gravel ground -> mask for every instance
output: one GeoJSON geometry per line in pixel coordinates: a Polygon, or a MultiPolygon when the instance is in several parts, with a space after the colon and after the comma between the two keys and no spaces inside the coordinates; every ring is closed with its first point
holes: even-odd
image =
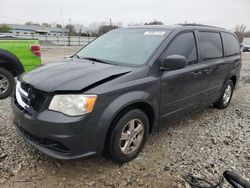
{"type": "MultiPolygon", "coordinates": [[[[217,182],[220,175],[227,169],[233,169],[241,173],[245,178],[250,177],[250,53],[244,54],[241,80],[235,91],[234,96],[229,107],[224,110],[215,109],[211,107],[203,111],[189,115],[181,120],[171,123],[168,128],[163,128],[158,132],[154,132],[149,138],[142,153],[136,159],[129,163],[120,166],[100,157],[84,160],[62,161],[50,158],[25,143],[16,133],[13,126],[13,119],[10,107],[10,99],[0,101],[0,187],[111,187],[172,187],[183,188],[189,186],[182,180],[182,175],[191,173],[204,178],[213,182],[217,182]]],[[[225,182],[224,187],[230,187],[225,182]]]]}
{"type": "Polygon", "coordinates": [[[41,46],[41,48],[42,58],[43,62],[47,63],[64,59],[64,57],[67,57],[72,55],[76,52],[82,47],[80,46],[41,46]]]}

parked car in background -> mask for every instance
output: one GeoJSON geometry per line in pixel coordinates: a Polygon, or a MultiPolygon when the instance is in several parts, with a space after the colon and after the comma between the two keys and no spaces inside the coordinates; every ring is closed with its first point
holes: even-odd
{"type": "Polygon", "coordinates": [[[250,45],[243,45],[242,47],[242,51],[245,52],[250,52],[250,45]]]}
{"type": "Polygon", "coordinates": [[[18,40],[10,36],[0,35],[0,99],[4,99],[10,95],[14,87],[15,83],[14,77],[16,77],[26,71],[30,71],[42,63],[41,60],[41,55],[39,43],[39,40],[19,39],[18,40]]]}
{"type": "Polygon", "coordinates": [[[134,159],[142,149],[149,133],[161,125],[167,125],[172,119],[179,118],[185,114],[205,108],[212,104],[219,109],[226,108],[230,103],[236,83],[239,79],[241,67],[241,55],[238,40],[232,32],[220,28],[192,25],[182,25],[173,27],[161,26],[151,26],[124,28],[114,30],[98,38],[80,50],[69,60],[44,66],[19,77],[12,105],[16,130],[26,141],[41,151],[53,157],[60,159],[72,159],[97,155],[107,153],[116,162],[122,163],[134,159]]]}

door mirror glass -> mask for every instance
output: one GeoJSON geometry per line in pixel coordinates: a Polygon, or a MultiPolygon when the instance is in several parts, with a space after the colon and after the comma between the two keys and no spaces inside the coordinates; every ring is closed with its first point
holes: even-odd
{"type": "Polygon", "coordinates": [[[167,57],[163,60],[163,61],[161,65],[161,69],[164,70],[175,70],[180,69],[186,67],[187,63],[187,59],[183,56],[179,55],[171,55],[167,57]]]}

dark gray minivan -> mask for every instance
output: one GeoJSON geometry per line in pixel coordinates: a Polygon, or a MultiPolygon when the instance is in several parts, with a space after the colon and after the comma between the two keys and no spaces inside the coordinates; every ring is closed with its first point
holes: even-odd
{"type": "Polygon", "coordinates": [[[17,83],[16,90],[12,100],[12,105],[16,130],[26,141],[41,151],[53,157],[61,159],[72,159],[97,155],[106,153],[116,162],[126,162],[136,157],[143,147],[148,134],[154,129],[184,115],[207,107],[212,104],[216,107],[222,109],[229,105],[235,85],[239,79],[241,66],[241,55],[238,41],[233,33],[223,29],[209,26],[195,25],[178,25],[173,27],[161,26],[153,26],[122,28],[114,30],[98,38],[83,48],[69,59],[59,63],[51,63],[19,77],[17,83]]]}

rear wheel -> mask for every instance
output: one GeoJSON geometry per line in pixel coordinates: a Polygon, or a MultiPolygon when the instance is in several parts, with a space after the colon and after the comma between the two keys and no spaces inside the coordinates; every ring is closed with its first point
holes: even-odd
{"type": "Polygon", "coordinates": [[[234,84],[232,80],[229,80],[225,86],[223,92],[223,94],[221,96],[219,101],[215,103],[214,102],[214,106],[220,109],[223,109],[227,107],[230,103],[232,96],[233,96],[234,84]]]}
{"type": "Polygon", "coordinates": [[[9,97],[12,92],[14,87],[15,81],[14,77],[8,70],[1,68],[0,69],[0,99],[3,99],[9,97]]]}
{"type": "Polygon", "coordinates": [[[127,162],[133,159],[138,156],[144,145],[148,134],[149,126],[149,122],[147,117],[145,113],[138,109],[133,109],[135,110],[131,110],[123,115],[117,122],[110,139],[109,146],[109,153],[111,157],[111,159],[115,162],[122,163],[127,162]]]}

